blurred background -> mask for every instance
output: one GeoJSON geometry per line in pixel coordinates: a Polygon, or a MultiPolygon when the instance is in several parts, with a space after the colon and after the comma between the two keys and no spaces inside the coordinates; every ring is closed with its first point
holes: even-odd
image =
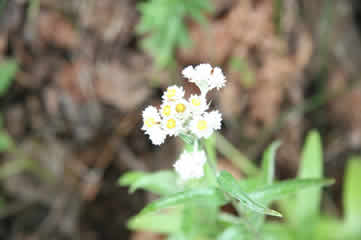
{"type": "Polygon", "coordinates": [[[222,137],[217,143],[221,166],[241,176],[243,172],[234,167],[237,158],[247,158],[257,164],[265,147],[277,138],[283,142],[277,155],[277,174],[279,179],[295,177],[305,136],[310,129],[318,129],[323,140],[325,175],[336,179],[336,184],[327,190],[334,214],[342,217],[342,196],[345,167],[349,158],[361,152],[361,87],[360,83],[361,57],[361,2],[356,0],[100,0],[0,0],[0,226],[0,239],[28,240],[47,239],[83,239],[92,240],[135,239],[160,239],[152,234],[128,232],[125,225],[127,219],[138,212],[152,196],[140,191],[129,196],[127,189],[117,186],[117,177],[129,170],[153,171],[171,167],[182,147],[181,142],[170,138],[160,147],[152,145],[141,129],[141,111],[149,104],[159,106],[163,89],[172,84],[183,85],[188,94],[196,92],[195,87],[182,79],[180,70],[191,64],[208,63],[222,68],[228,80],[226,88],[211,93],[212,105],[223,113],[222,137]]]}

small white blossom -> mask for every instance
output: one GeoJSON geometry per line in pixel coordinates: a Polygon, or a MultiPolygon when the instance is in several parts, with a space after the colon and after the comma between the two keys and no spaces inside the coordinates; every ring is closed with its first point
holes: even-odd
{"type": "Polygon", "coordinates": [[[183,121],[173,116],[170,117],[164,118],[163,117],[162,123],[162,127],[168,136],[177,136],[183,129],[183,121]]]}
{"type": "Polygon", "coordinates": [[[221,128],[222,115],[221,114],[218,110],[215,110],[208,113],[205,113],[207,119],[209,120],[211,128],[215,130],[220,130],[221,128]]]}
{"type": "Polygon", "coordinates": [[[175,101],[172,107],[173,107],[173,112],[176,114],[174,115],[180,119],[185,120],[190,116],[191,110],[188,102],[184,99],[180,99],[180,100],[175,101]]]}
{"type": "Polygon", "coordinates": [[[185,68],[184,68],[182,72],[183,76],[188,79],[190,80],[194,77],[195,71],[193,67],[194,66],[189,66],[185,68]]]}
{"type": "Polygon", "coordinates": [[[180,99],[184,97],[184,92],[183,87],[179,87],[175,85],[168,87],[166,91],[163,94],[162,99],[165,101],[174,101],[180,99]]]}
{"type": "Polygon", "coordinates": [[[165,131],[159,126],[155,127],[154,127],[147,131],[146,134],[148,134],[150,139],[154,145],[159,145],[163,143],[164,143],[165,140],[167,135],[165,131]]]}
{"type": "Polygon", "coordinates": [[[204,96],[208,93],[207,92],[215,88],[218,90],[224,86],[226,82],[225,76],[224,75],[222,71],[219,67],[211,68],[213,67],[209,64],[200,64],[194,68],[191,66],[186,67],[182,72],[183,76],[188,79],[191,83],[192,82],[196,84],[200,90],[202,95],[204,96]]]}
{"type": "Polygon", "coordinates": [[[190,152],[184,151],[181,155],[179,159],[175,162],[174,167],[176,171],[179,175],[182,181],[186,181],[192,179],[198,179],[204,176],[204,165],[206,162],[206,155],[204,151],[200,151],[194,150],[196,151],[190,152]]]}
{"type": "Polygon", "coordinates": [[[197,114],[201,114],[208,109],[208,106],[206,102],[206,98],[202,96],[196,95],[191,95],[188,101],[189,101],[189,104],[191,112],[197,114]]]}
{"type": "Polygon", "coordinates": [[[190,123],[190,128],[191,132],[197,136],[199,138],[203,138],[201,137],[207,138],[211,136],[213,132],[213,125],[212,120],[209,115],[205,114],[206,115],[195,116],[191,122],[190,123]]]}
{"type": "Polygon", "coordinates": [[[159,126],[161,119],[158,112],[156,108],[152,106],[148,106],[142,113],[143,119],[143,125],[142,130],[146,131],[146,132],[155,127],[159,126]]]}
{"type": "Polygon", "coordinates": [[[216,88],[218,90],[223,87],[225,86],[226,80],[224,75],[222,71],[219,67],[215,67],[211,73],[209,79],[209,83],[210,89],[216,88]]]}
{"type": "Polygon", "coordinates": [[[173,116],[175,115],[175,109],[174,104],[173,102],[165,101],[160,107],[160,113],[163,118],[173,116]]]}

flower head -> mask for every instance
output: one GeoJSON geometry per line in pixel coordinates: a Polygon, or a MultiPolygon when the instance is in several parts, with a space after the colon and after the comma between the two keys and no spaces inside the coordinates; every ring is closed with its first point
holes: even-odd
{"type": "Polygon", "coordinates": [[[162,117],[169,117],[174,115],[175,113],[174,105],[173,102],[171,102],[165,101],[160,107],[160,113],[162,117]]]}
{"type": "Polygon", "coordinates": [[[219,67],[211,68],[213,67],[209,64],[200,64],[194,68],[191,66],[189,66],[182,71],[183,76],[189,80],[191,82],[195,83],[198,87],[200,90],[202,95],[204,96],[208,93],[207,92],[215,88],[218,90],[224,86],[226,82],[225,76],[224,75],[222,71],[219,67]]]}
{"type": "Polygon", "coordinates": [[[219,67],[215,67],[211,72],[209,78],[209,85],[210,89],[216,88],[218,90],[223,87],[225,86],[226,80],[224,75],[222,71],[219,67]]]}
{"type": "Polygon", "coordinates": [[[189,101],[190,110],[193,112],[191,113],[200,114],[204,112],[208,109],[208,106],[206,102],[206,98],[202,96],[196,95],[191,95],[188,101],[189,101]]]}
{"type": "Polygon", "coordinates": [[[203,138],[201,137],[207,138],[211,136],[214,130],[216,130],[220,129],[221,125],[221,121],[222,119],[221,114],[217,111],[213,111],[209,113],[206,112],[203,114],[194,118],[190,123],[190,128],[192,133],[196,135],[199,138],[203,138]]]}
{"type": "Polygon", "coordinates": [[[183,129],[183,122],[179,119],[173,116],[165,118],[162,121],[162,127],[167,134],[167,135],[172,136],[177,136],[183,129]]]}
{"type": "Polygon", "coordinates": [[[175,101],[173,105],[173,110],[177,118],[185,120],[189,117],[191,112],[189,104],[185,99],[182,99],[175,101]]]}
{"type": "Polygon", "coordinates": [[[203,138],[201,137],[207,138],[211,136],[213,132],[213,129],[211,125],[211,119],[204,115],[203,115],[195,117],[190,123],[190,126],[191,132],[197,136],[199,138],[203,138]]]}
{"type": "Polygon", "coordinates": [[[208,113],[204,113],[208,116],[205,117],[210,120],[211,129],[212,127],[215,130],[220,130],[221,128],[222,115],[221,114],[218,110],[215,110],[208,113]]]}
{"type": "Polygon", "coordinates": [[[159,126],[161,119],[158,112],[156,108],[152,106],[148,106],[142,113],[143,119],[143,125],[142,130],[146,131],[146,132],[155,127],[159,126]]]}
{"type": "Polygon", "coordinates": [[[192,152],[190,152],[184,151],[180,156],[180,158],[176,161],[174,165],[173,165],[176,171],[179,175],[182,181],[186,181],[192,179],[198,179],[204,176],[204,165],[206,162],[206,155],[204,151],[200,151],[196,150],[192,152]]]}
{"type": "Polygon", "coordinates": [[[180,99],[184,97],[184,91],[182,87],[179,87],[175,85],[168,87],[166,91],[163,94],[162,99],[165,101],[174,101],[180,99]]]}
{"type": "Polygon", "coordinates": [[[161,145],[165,140],[167,135],[165,131],[159,126],[152,128],[145,133],[148,134],[150,139],[154,145],[161,145]]]}

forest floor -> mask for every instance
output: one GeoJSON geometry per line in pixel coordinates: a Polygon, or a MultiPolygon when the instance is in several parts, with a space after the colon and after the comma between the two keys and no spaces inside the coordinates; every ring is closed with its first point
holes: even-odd
{"type": "MultiPolygon", "coordinates": [[[[189,93],[196,92],[195,87],[181,79],[180,72],[184,66],[206,62],[222,67],[227,77],[227,85],[221,92],[211,92],[212,105],[220,109],[224,118],[222,133],[239,151],[252,160],[257,161],[266,146],[277,138],[283,142],[277,156],[277,174],[280,179],[295,176],[305,135],[312,129],[318,129],[322,135],[326,175],[335,178],[338,183],[331,188],[333,199],[339,204],[345,160],[353,153],[360,153],[361,143],[361,93],[358,72],[361,68],[360,25],[361,4],[357,1],[336,1],[331,5],[324,1],[285,0],[281,18],[277,18],[278,11],[273,1],[261,0],[213,0],[215,11],[208,16],[207,26],[186,22],[192,41],[192,48],[177,49],[175,56],[176,66],[167,71],[156,68],[151,57],[138,46],[142,36],[136,35],[135,26],[140,21],[134,0],[83,0],[75,1],[39,0],[38,5],[29,0],[9,0],[0,10],[0,60],[11,58],[17,61],[19,70],[9,91],[1,98],[0,107],[6,130],[16,143],[15,151],[0,154],[0,164],[15,163],[13,167],[25,170],[5,178],[1,177],[0,190],[2,203],[0,214],[0,239],[14,240],[57,239],[152,239],[145,233],[131,234],[125,227],[126,220],[137,212],[152,197],[141,191],[129,196],[127,189],[116,186],[118,177],[127,170],[141,170],[150,171],[171,167],[181,148],[181,143],[171,139],[160,148],[152,146],[141,130],[141,112],[147,104],[159,105],[162,90],[172,84],[182,84],[189,93]]],[[[233,167],[228,158],[222,156],[221,161],[228,169],[233,167]]]]}

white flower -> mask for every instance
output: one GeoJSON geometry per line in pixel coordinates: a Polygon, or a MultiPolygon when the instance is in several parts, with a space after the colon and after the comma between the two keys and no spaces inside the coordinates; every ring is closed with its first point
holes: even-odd
{"type": "Polygon", "coordinates": [[[190,115],[190,108],[189,104],[186,100],[182,98],[182,99],[175,101],[173,105],[173,111],[175,112],[175,116],[179,118],[184,120],[188,118],[190,115]]]}
{"type": "Polygon", "coordinates": [[[207,138],[211,136],[213,132],[213,126],[212,120],[208,114],[203,114],[205,115],[195,116],[193,119],[190,123],[190,128],[191,132],[197,136],[199,138],[203,138],[201,137],[207,138]]]}
{"type": "Polygon", "coordinates": [[[177,136],[183,129],[183,122],[179,119],[175,117],[171,116],[171,117],[164,118],[162,121],[162,127],[166,133],[167,134],[170,136],[177,136]]]}
{"type": "Polygon", "coordinates": [[[204,176],[204,165],[206,162],[206,155],[204,151],[200,151],[194,150],[196,151],[190,152],[184,151],[181,155],[179,159],[175,162],[174,167],[176,171],[179,175],[182,181],[186,181],[192,179],[198,179],[204,176]]]}
{"type": "Polygon", "coordinates": [[[175,114],[175,110],[174,103],[172,102],[165,101],[160,107],[160,113],[162,117],[169,117],[174,115],[175,114]]]}
{"type": "Polygon", "coordinates": [[[208,93],[207,92],[215,88],[218,90],[224,86],[226,82],[225,76],[224,75],[222,71],[219,67],[211,68],[213,67],[209,64],[200,64],[194,68],[191,66],[186,67],[182,72],[183,76],[186,78],[188,78],[190,82],[192,82],[196,84],[200,90],[202,95],[204,96],[208,93]]]}
{"type": "Polygon", "coordinates": [[[151,129],[158,126],[159,127],[161,120],[160,116],[156,108],[152,106],[148,106],[142,113],[143,119],[143,125],[142,130],[146,131],[147,132],[151,129]]]}
{"type": "Polygon", "coordinates": [[[222,114],[217,110],[206,113],[205,114],[207,119],[209,119],[210,125],[212,129],[216,130],[220,130],[221,128],[222,114]]]}
{"type": "Polygon", "coordinates": [[[184,68],[182,72],[183,76],[188,79],[190,80],[194,77],[195,71],[193,67],[194,66],[189,66],[185,68],[184,68]]]}
{"type": "Polygon", "coordinates": [[[198,114],[200,114],[207,110],[208,108],[208,106],[206,102],[206,98],[202,96],[196,95],[191,95],[189,99],[188,98],[189,104],[189,105],[191,112],[198,114]]]}
{"type": "Polygon", "coordinates": [[[165,131],[159,126],[157,126],[150,129],[145,133],[148,134],[150,139],[154,145],[159,145],[163,143],[164,143],[165,140],[167,135],[165,131]]]}
{"type": "Polygon", "coordinates": [[[166,91],[163,94],[162,99],[165,101],[174,101],[183,98],[184,94],[184,91],[182,87],[179,87],[175,85],[168,87],[166,91]]]}
{"type": "Polygon", "coordinates": [[[210,74],[209,81],[209,85],[210,89],[217,88],[217,90],[225,86],[226,80],[224,75],[222,71],[219,67],[215,67],[211,72],[210,74]]]}

